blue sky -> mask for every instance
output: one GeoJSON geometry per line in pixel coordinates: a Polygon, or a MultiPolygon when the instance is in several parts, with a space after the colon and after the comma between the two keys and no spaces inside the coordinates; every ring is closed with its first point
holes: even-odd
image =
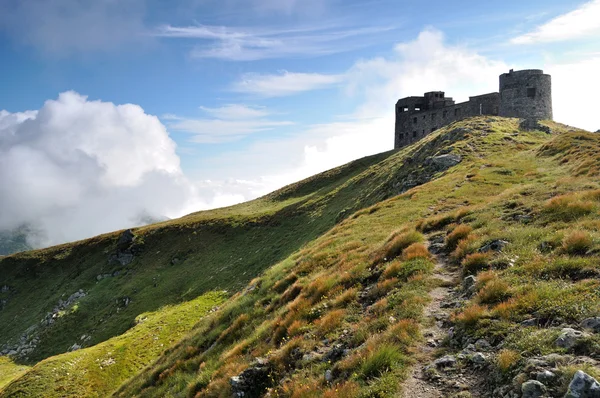
{"type": "MultiPolygon", "coordinates": [[[[56,166],[57,185],[73,182],[75,197],[63,203],[61,194],[44,198],[53,205],[39,210],[38,218],[49,212],[71,212],[76,207],[82,216],[91,211],[81,204],[95,192],[103,192],[109,204],[114,199],[111,186],[160,193],[164,186],[144,186],[151,173],[169,174],[190,197],[175,206],[142,203],[140,210],[177,215],[197,209],[224,205],[249,199],[296,180],[362,156],[390,149],[393,145],[393,105],[396,98],[441,89],[456,99],[497,90],[497,75],[511,68],[542,68],[553,75],[555,120],[593,130],[600,128],[594,105],[599,87],[598,78],[587,77],[600,68],[600,0],[584,2],[563,0],[427,2],[380,0],[184,0],[176,1],[142,0],[3,0],[0,4],[0,137],[0,150],[5,157],[22,148],[34,149],[39,163],[31,162],[32,173],[21,178],[34,181],[36,167],[56,166]],[[96,174],[74,176],[72,170],[82,170],[79,155],[63,155],[83,153],[99,170],[96,174]],[[107,178],[108,170],[122,170],[125,166],[137,171],[135,179],[107,178]],[[50,155],[39,142],[65,149],[50,155]],[[130,148],[120,147],[130,140],[130,148]]],[[[40,190],[23,189],[19,196],[5,198],[5,203],[38,203],[40,190]]],[[[84,236],[132,222],[122,215],[112,223],[87,231],[66,234],[63,239],[84,236]]],[[[0,209],[0,229],[28,221],[26,217],[3,217],[0,209]]],[[[0,167],[13,167],[5,161],[0,167]]]]}

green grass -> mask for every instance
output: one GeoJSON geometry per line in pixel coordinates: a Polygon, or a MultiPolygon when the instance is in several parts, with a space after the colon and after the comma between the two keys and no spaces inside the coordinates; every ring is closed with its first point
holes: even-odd
{"type": "MultiPolygon", "coordinates": [[[[274,395],[287,396],[300,388],[309,396],[338,396],[334,387],[325,383],[323,376],[328,368],[345,396],[370,396],[395,393],[406,375],[419,335],[422,311],[429,299],[426,293],[440,283],[432,277],[433,263],[427,259],[425,247],[406,248],[425,239],[418,231],[444,236],[448,252],[465,273],[479,273],[478,293],[452,317],[458,335],[506,342],[506,351],[519,353],[518,360],[507,354],[501,372],[512,371],[528,356],[557,351],[552,342],[557,330],[543,326],[556,320],[575,324],[588,316],[599,315],[598,261],[600,184],[595,177],[595,168],[580,158],[597,154],[600,142],[596,136],[548,122],[559,135],[517,131],[518,119],[479,117],[455,123],[402,150],[366,158],[296,184],[249,203],[190,216],[137,230],[144,242],[144,251],[123,277],[94,281],[118,235],[108,235],[81,243],[10,257],[0,262],[0,271],[9,269],[10,285],[37,287],[42,293],[39,299],[18,289],[0,318],[11,319],[31,300],[32,316],[0,328],[0,336],[16,336],[62,295],[82,288],[91,293],[46,338],[63,351],[76,335],[74,324],[93,331],[96,344],[127,331],[136,315],[170,304],[182,305],[209,290],[226,289],[233,295],[216,313],[200,320],[191,331],[120,386],[115,396],[230,396],[229,378],[239,374],[261,356],[271,365],[270,384],[274,395]],[[303,355],[324,349],[322,339],[326,336],[332,344],[341,340],[350,351],[347,356],[329,363],[308,359],[303,355]],[[421,165],[426,158],[450,150],[463,156],[463,162],[445,172],[435,173],[421,165]],[[473,255],[481,245],[497,238],[510,242],[501,252],[481,256],[473,255]],[[130,306],[118,310],[108,302],[116,297],[132,297],[130,306]],[[518,324],[534,315],[542,326],[526,330],[518,324]],[[421,178],[423,184],[404,192],[405,181],[421,178]],[[174,256],[181,260],[171,266],[174,256]]],[[[40,384],[25,375],[15,381],[23,391],[32,391],[40,384]]],[[[592,341],[582,348],[593,356],[598,345],[592,341]]],[[[48,390],[61,383],[48,374],[48,390]]],[[[41,347],[40,358],[54,353],[41,347]]],[[[168,319],[161,309],[155,319],[168,319]]]]}
{"type": "Polygon", "coordinates": [[[7,357],[0,357],[0,391],[3,388],[13,380],[17,378],[26,372],[29,368],[28,366],[16,364],[14,361],[7,357]]]}
{"type": "MultiPolygon", "coordinates": [[[[179,305],[162,308],[158,312],[141,314],[138,318],[138,324],[123,334],[91,347],[47,358],[28,370],[26,374],[2,390],[3,394],[10,395],[25,391],[30,396],[59,397],[107,397],[125,381],[151,363],[155,358],[192,329],[194,325],[214,307],[221,304],[226,298],[225,293],[217,292],[206,294],[195,299],[179,305]]],[[[4,366],[0,362],[0,369],[4,366]]],[[[24,374],[23,369],[18,372],[24,374]]]]}

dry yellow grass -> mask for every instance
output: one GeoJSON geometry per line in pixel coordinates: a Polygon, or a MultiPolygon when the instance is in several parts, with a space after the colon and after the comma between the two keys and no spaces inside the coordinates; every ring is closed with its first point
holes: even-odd
{"type": "Polygon", "coordinates": [[[468,225],[464,224],[460,224],[453,229],[447,236],[445,242],[446,248],[449,252],[455,250],[460,240],[465,239],[471,232],[473,228],[468,225]]]}

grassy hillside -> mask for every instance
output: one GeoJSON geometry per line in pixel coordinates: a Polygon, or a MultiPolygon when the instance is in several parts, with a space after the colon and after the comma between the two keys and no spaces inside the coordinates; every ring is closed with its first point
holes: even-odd
{"type": "Polygon", "coordinates": [[[237,291],[260,272],[284,258],[331,227],[343,208],[360,205],[352,195],[327,196],[347,180],[388,155],[384,154],[360,160],[326,174],[327,183],[319,185],[314,191],[283,200],[268,197],[234,207],[193,214],[181,219],[134,230],[136,255],[132,263],[125,265],[109,262],[110,255],[116,252],[119,233],[108,234],[91,239],[41,250],[16,254],[0,260],[0,287],[7,286],[0,293],[0,299],[5,300],[0,315],[0,343],[14,346],[23,335],[39,340],[34,350],[23,359],[30,363],[66,351],[74,344],[82,344],[80,336],[91,336],[83,345],[90,346],[122,333],[133,325],[134,318],[143,312],[154,311],[164,305],[184,302],[211,290],[237,291]],[[86,295],[73,305],[59,311],[52,324],[41,322],[59,303],[80,290],[86,295]]]}
{"type": "MultiPolygon", "coordinates": [[[[433,277],[434,262],[427,246],[442,241],[448,256],[466,275],[477,274],[477,292],[457,308],[452,320],[458,339],[486,338],[505,350],[489,366],[499,383],[518,375],[527,357],[553,352],[566,353],[552,344],[560,325],[575,325],[586,317],[600,315],[598,275],[600,186],[597,180],[600,137],[549,122],[554,134],[518,131],[518,120],[484,117],[454,123],[409,148],[365,158],[282,189],[260,199],[237,206],[205,212],[135,230],[135,258],[128,266],[110,265],[107,259],[116,252],[119,232],[45,250],[14,255],[0,260],[0,286],[8,286],[0,298],[7,300],[0,314],[0,343],[19,340],[23,333],[38,340],[33,351],[17,361],[36,366],[0,391],[0,396],[34,396],[42,391],[51,396],[82,396],[114,391],[125,379],[158,358],[119,389],[117,396],[232,396],[232,376],[253,380],[256,397],[269,390],[273,396],[388,396],[398,392],[414,359],[415,346],[421,343],[422,311],[428,300],[427,293],[441,282],[433,277]],[[153,311],[152,320],[174,334],[152,350],[143,342],[151,323],[135,325],[136,316],[153,311]],[[208,297],[214,305],[222,296],[197,296],[225,288],[233,296],[218,310],[204,317],[207,307],[200,304],[208,297]],[[52,325],[39,324],[58,302],[81,290],[85,294],[57,312],[52,325]],[[115,374],[97,368],[118,347],[127,354],[116,361],[115,374]],[[509,242],[500,253],[477,253],[482,246],[497,238],[509,242]],[[532,313],[537,319],[535,327],[519,326],[532,313]],[[74,343],[91,347],[64,354],[74,343]],[[161,354],[162,350],[187,332],[187,336],[161,354]],[[178,314],[189,316],[177,326],[178,314]],[[460,159],[456,166],[446,161],[460,159]]],[[[591,334],[573,353],[598,357],[598,339],[591,334]]],[[[566,380],[574,369],[566,367],[561,377],[566,380]]],[[[234,383],[233,389],[247,388],[234,383]]]]}
{"type": "Polygon", "coordinates": [[[141,314],[136,321],[136,325],[123,334],[91,347],[49,358],[42,361],[29,370],[6,390],[6,394],[30,396],[59,397],[70,396],[85,397],[107,397],[116,387],[151,363],[164,349],[176,342],[197,323],[199,319],[226,299],[225,293],[208,293],[195,299],[176,306],[163,307],[159,312],[141,314]]]}
{"type": "MultiPolygon", "coordinates": [[[[574,326],[587,317],[600,315],[600,300],[598,279],[600,254],[599,187],[595,163],[587,160],[600,154],[600,137],[551,124],[557,135],[520,131],[516,120],[480,118],[451,125],[419,144],[433,155],[440,151],[461,154],[462,162],[431,181],[358,212],[252,281],[252,292],[235,296],[216,314],[200,322],[192,333],[119,390],[116,396],[150,396],[225,397],[243,391],[248,396],[259,396],[269,391],[272,396],[314,397],[392,396],[400,392],[414,358],[415,347],[421,340],[422,310],[428,301],[427,292],[442,282],[431,277],[434,267],[427,243],[443,242],[442,248],[465,275],[477,274],[476,292],[456,309],[450,321],[456,332],[438,354],[448,353],[475,339],[487,338],[496,349],[487,358],[489,383],[510,384],[513,376],[520,375],[527,358],[550,353],[599,357],[598,335],[590,335],[568,351],[553,343],[564,325],[574,326]],[[487,243],[500,239],[508,242],[501,252],[479,252],[487,243]],[[522,326],[520,322],[536,316],[534,326],[522,326]]],[[[384,172],[392,164],[413,164],[416,148],[391,156],[364,173],[384,172]]],[[[554,389],[562,394],[577,365],[567,363],[558,369],[554,389]]],[[[588,362],[585,368],[593,376],[599,370],[588,362]]]]}
{"type": "MultiPolygon", "coordinates": [[[[0,350],[16,359],[15,366],[34,364],[53,355],[64,353],[77,346],[90,347],[122,334],[134,325],[136,317],[143,313],[160,310],[163,306],[184,303],[212,290],[238,291],[250,280],[264,270],[280,261],[354,211],[375,202],[376,198],[362,197],[360,187],[348,182],[363,174],[358,184],[373,188],[397,176],[362,172],[393,154],[389,152],[358,160],[287,187],[263,198],[233,207],[192,214],[183,218],[133,230],[136,237],[131,249],[136,253],[133,261],[125,266],[109,260],[118,250],[119,232],[42,250],[16,254],[0,260],[0,350]]],[[[396,173],[406,172],[396,164],[396,173]]],[[[68,361],[71,356],[63,356],[59,361],[68,361]]]]}

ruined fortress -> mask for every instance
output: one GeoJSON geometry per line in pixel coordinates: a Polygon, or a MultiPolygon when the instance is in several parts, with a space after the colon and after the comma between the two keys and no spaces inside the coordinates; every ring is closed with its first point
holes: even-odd
{"type": "Polygon", "coordinates": [[[413,143],[434,131],[453,122],[469,117],[483,115],[489,115],[530,119],[552,119],[551,76],[533,68],[532,70],[510,71],[499,76],[499,92],[492,93],[469,97],[469,101],[456,104],[450,97],[445,97],[445,93],[441,91],[426,92],[422,97],[411,96],[401,99],[396,103],[395,136],[394,148],[400,148],[413,143]]]}

